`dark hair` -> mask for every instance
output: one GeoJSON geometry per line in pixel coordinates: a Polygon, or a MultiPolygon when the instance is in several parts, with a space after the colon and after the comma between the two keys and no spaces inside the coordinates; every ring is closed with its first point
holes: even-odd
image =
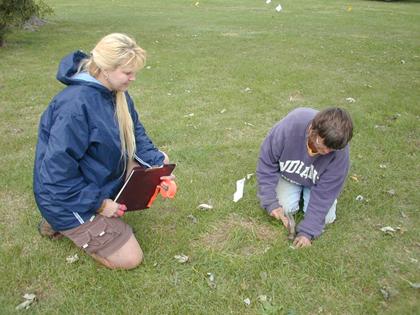
{"type": "Polygon", "coordinates": [[[311,131],[323,138],[325,146],[331,149],[338,150],[344,148],[348,143],[351,139],[353,135],[353,123],[351,118],[349,114],[346,110],[339,108],[328,108],[318,112],[312,121],[311,126],[311,131]]]}

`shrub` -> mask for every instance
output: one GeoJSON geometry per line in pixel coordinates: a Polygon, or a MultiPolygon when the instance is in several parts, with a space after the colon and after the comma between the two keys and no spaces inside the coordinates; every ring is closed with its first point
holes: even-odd
{"type": "Polygon", "coordinates": [[[12,30],[13,28],[20,27],[27,21],[34,17],[43,17],[49,14],[52,14],[53,12],[52,8],[47,5],[43,0],[0,0],[0,47],[4,46],[5,42],[5,38],[6,34],[12,30]]]}

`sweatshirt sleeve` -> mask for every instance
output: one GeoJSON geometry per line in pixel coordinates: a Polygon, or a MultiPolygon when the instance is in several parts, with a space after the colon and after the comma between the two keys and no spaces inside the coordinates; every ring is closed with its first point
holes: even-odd
{"type": "Polygon", "coordinates": [[[269,212],[281,206],[278,201],[276,193],[276,187],[278,183],[280,175],[280,171],[278,162],[284,146],[284,138],[282,125],[279,123],[273,128],[265,139],[261,147],[256,173],[258,184],[258,196],[261,206],[269,212]]]}
{"type": "Polygon", "coordinates": [[[320,178],[316,185],[311,188],[309,203],[305,214],[304,218],[297,228],[298,235],[303,235],[311,239],[318,237],[323,231],[325,224],[325,219],[328,212],[334,202],[338,197],[344,185],[349,168],[349,157],[348,146],[343,152],[339,152],[337,156],[320,176],[320,178]]]}
{"type": "Polygon", "coordinates": [[[55,120],[51,128],[46,150],[38,171],[44,186],[43,194],[46,194],[48,199],[54,200],[55,204],[69,211],[81,213],[85,213],[91,211],[96,211],[102,201],[103,197],[100,190],[95,184],[87,182],[80,170],[79,163],[87,148],[89,139],[89,131],[85,116],[81,114],[66,112],[58,115],[55,120]]]}
{"type": "Polygon", "coordinates": [[[144,164],[148,164],[148,166],[163,165],[164,157],[163,153],[157,149],[151,140],[147,135],[144,127],[140,121],[137,113],[134,107],[134,105],[130,97],[128,95],[127,99],[132,117],[133,121],[135,135],[136,141],[136,155],[140,163],[144,164]]]}

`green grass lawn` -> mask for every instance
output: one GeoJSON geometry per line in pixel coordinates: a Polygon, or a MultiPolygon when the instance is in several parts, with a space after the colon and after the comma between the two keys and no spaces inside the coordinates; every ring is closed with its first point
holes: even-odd
{"type": "Polygon", "coordinates": [[[203,0],[199,1],[171,0],[72,1],[48,0],[56,13],[36,32],[14,32],[7,37],[7,47],[0,50],[0,235],[0,314],[14,314],[25,293],[36,293],[37,301],[24,313],[39,314],[416,314],[420,313],[419,290],[409,286],[420,282],[419,154],[420,136],[420,3],[416,1],[385,2],[381,1],[285,0],[265,4],[265,0],[203,0]],[[168,153],[177,166],[176,173],[179,191],[174,201],[157,201],[151,210],[126,214],[125,219],[133,227],[145,253],[144,264],[132,271],[110,271],[100,266],[66,240],[52,241],[40,237],[35,229],[40,217],[32,195],[32,169],[39,117],[51,99],[63,86],[55,80],[57,65],[62,56],[76,49],[90,50],[102,36],[115,31],[131,34],[148,53],[148,68],[142,71],[130,90],[142,120],[154,142],[168,153]],[[355,123],[355,135],[351,144],[351,175],[339,200],[336,222],[309,249],[293,250],[286,238],[287,232],[260,209],[256,196],[255,176],[246,182],[244,198],[237,203],[232,201],[236,180],[254,172],[260,145],[270,128],[290,110],[302,106],[322,108],[333,105],[344,107],[351,113],[355,123]],[[181,265],[173,257],[182,253],[190,257],[190,262],[181,265]],[[385,226],[398,227],[398,231],[388,236],[379,229],[385,226]],[[211,203],[215,209],[204,211],[196,208],[201,203],[211,203]],[[80,260],[72,264],[66,263],[66,257],[78,253],[80,260]],[[214,274],[216,286],[210,285],[208,273],[214,274]],[[276,13],[275,6],[282,3],[283,11],[276,13]],[[196,224],[189,218],[191,214],[197,219],[196,224]],[[355,201],[362,194],[364,201],[355,201]],[[250,305],[243,303],[249,297],[250,305]]]}

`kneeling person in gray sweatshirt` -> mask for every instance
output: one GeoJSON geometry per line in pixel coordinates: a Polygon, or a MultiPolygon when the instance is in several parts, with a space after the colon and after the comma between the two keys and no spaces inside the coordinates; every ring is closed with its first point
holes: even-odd
{"type": "Polygon", "coordinates": [[[294,246],[299,247],[310,246],[313,239],[320,236],[326,223],[332,223],[335,219],[337,199],[342,189],[349,170],[349,145],[353,132],[353,124],[350,116],[344,109],[336,108],[330,108],[320,111],[308,108],[296,108],[273,127],[265,139],[261,147],[257,168],[258,194],[261,205],[272,216],[281,221],[290,232],[294,233],[294,223],[293,216],[299,209],[299,201],[303,199],[304,218],[296,228],[297,234],[293,242],[294,246]]]}

